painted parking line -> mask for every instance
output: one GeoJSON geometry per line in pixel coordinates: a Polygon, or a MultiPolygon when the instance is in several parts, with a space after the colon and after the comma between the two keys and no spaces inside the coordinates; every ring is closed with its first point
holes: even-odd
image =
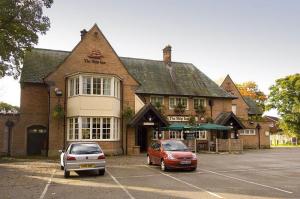
{"type": "Polygon", "coordinates": [[[117,185],[119,185],[120,188],[128,195],[130,199],[135,199],[129,192],[116,178],[106,169],[106,171],[114,181],[117,185]]]}
{"type": "Polygon", "coordinates": [[[144,166],[152,170],[156,170],[154,171],[158,172],[163,175],[173,179],[184,184],[189,186],[193,188],[207,193],[212,196],[219,198],[223,198],[223,197],[215,193],[209,191],[205,189],[194,185],[183,180],[177,178],[168,174],[158,171],[157,170],[146,165],[144,166]]]}
{"type": "Polygon", "coordinates": [[[45,196],[49,186],[50,186],[50,185],[52,181],[52,179],[56,171],[57,170],[54,170],[51,175],[46,185],[45,186],[44,190],[43,190],[42,194],[41,194],[39,199],[43,199],[45,196]]]}
{"type": "Polygon", "coordinates": [[[286,193],[290,194],[294,193],[293,192],[285,190],[275,187],[274,187],[267,185],[258,183],[251,181],[250,181],[243,179],[227,175],[216,172],[209,170],[204,169],[200,169],[200,170],[210,173],[221,176],[232,179],[240,181],[247,183],[252,184],[259,186],[260,186],[271,189],[286,193]]]}

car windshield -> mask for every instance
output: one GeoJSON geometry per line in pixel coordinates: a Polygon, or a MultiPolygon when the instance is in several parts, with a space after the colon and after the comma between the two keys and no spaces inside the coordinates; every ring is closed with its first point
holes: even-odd
{"type": "Polygon", "coordinates": [[[71,146],[70,153],[71,154],[98,154],[102,152],[100,148],[97,144],[74,144],[71,146]]]}
{"type": "Polygon", "coordinates": [[[162,142],[162,147],[163,147],[165,151],[188,151],[188,149],[185,144],[184,144],[180,141],[164,141],[166,142],[162,142]]]}

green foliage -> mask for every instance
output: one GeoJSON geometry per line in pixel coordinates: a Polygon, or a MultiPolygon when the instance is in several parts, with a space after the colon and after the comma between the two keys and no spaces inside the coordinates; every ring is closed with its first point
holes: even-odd
{"type": "Polygon", "coordinates": [[[164,113],[164,108],[165,108],[160,102],[156,102],[155,101],[154,106],[158,111],[159,113],[163,115],[164,113]]]}
{"type": "Polygon", "coordinates": [[[203,105],[199,105],[199,106],[195,108],[195,112],[200,116],[204,116],[204,115],[206,111],[205,107],[203,105]]]}
{"type": "Polygon", "coordinates": [[[52,114],[53,118],[58,119],[63,119],[64,117],[64,111],[63,107],[59,104],[58,104],[54,107],[53,112],[52,114]]]}
{"type": "Polygon", "coordinates": [[[195,116],[190,116],[190,118],[188,122],[189,124],[193,126],[194,125],[196,125],[196,120],[195,116]]]}
{"type": "Polygon", "coordinates": [[[245,82],[238,84],[237,82],[236,85],[237,87],[242,96],[246,96],[249,97],[256,102],[257,106],[261,108],[263,112],[264,110],[265,112],[265,103],[267,99],[267,97],[264,92],[259,89],[257,84],[256,83],[252,81],[247,81],[249,82],[245,82]]]}
{"type": "Polygon", "coordinates": [[[26,50],[30,50],[32,46],[38,43],[38,34],[45,34],[50,27],[50,23],[49,18],[43,15],[43,7],[50,8],[54,0],[1,0],[0,3],[0,78],[6,76],[14,76],[15,79],[20,75],[21,67],[24,56],[26,50]]]}
{"type": "Polygon", "coordinates": [[[132,108],[128,106],[129,107],[124,108],[123,113],[122,114],[125,121],[128,122],[130,121],[130,118],[131,120],[134,115],[134,112],[132,108]]]}
{"type": "Polygon", "coordinates": [[[296,133],[300,134],[300,74],[294,74],[281,79],[277,79],[275,85],[270,87],[270,93],[267,105],[267,109],[269,110],[273,108],[277,110],[283,120],[280,123],[280,128],[291,133],[296,133]]]}
{"type": "Polygon", "coordinates": [[[186,108],[183,104],[179,103],[178,103],[174,109],[174,112],[179,114],[183,114],[184,113],[186,108]]]}
{"type": "Polygon", "coordinates": [[[15,106],[9,104],[4,102],[0,102],[0,113],[18,113],[19,111],[19,107],[15,106]]]}

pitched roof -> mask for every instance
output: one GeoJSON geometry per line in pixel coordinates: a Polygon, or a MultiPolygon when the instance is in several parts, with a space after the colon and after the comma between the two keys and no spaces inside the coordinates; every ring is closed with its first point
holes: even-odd
{"type": "MultiPolygon", "coordinates": [[[[227,98],[236,98],[225,91],[192,64],[188,63],[171,62],[170,66],[165,65],[163,61],[123,57],[119,57],[128,71],[141,85],[136,92],[143,94],[153,94],[178,95],[212,97],[227,98]]],[[[26,53],[23,69],[22,68],[21,82],[43,83],[43,78],[45,77],[51,72],[55,70],[56,66],[63,62],[66,57],[70,54],[70,52],[64,51],[41,49],[35,49],[26,53]]]]}
{"type": "Polygon", "coordinates": [[[32,49],[32,51],[26,53],[22,70],[21,78],[20,80],[21,82],[38,83],[43,83],[43,78],[55,69],[70,53],[71,52],[65,51],[54,50],[44,49],[39,49],[35,48],[37,49],[32,49]]]}
{"type": "Polygon", "coordinates": [[[243,97],[245,101],[249,107],[248,114],[251,115],[262,115],[263,113],[262,109],[259,107],[257,105],[255,101],[249,97],[245,96],[243,96],[243,97]]]}
{"type": "Polygon", "coordinates": [[[153,116],[160,122],[161,126],[161,127],[168,126],[169,124],[169,123],[157,110],[151,103],[144,105],[144,107],[139,110],[131,120],[128,124],[129,125],[133,127],[138,125],[139,123],[144,121],[145,120],[144,116],[150,113],[151,113],[152,117],[153,116]]]}
{"type": "Polygon", "coordinates": [[[219,114],[214,121],[215,124],[226,125],[227,125],[228,121],[231,119],[233,119],[240,127],[240,128],[244,129],[246,127],[243,124],[233,112],[223,112],[219,114]]]}

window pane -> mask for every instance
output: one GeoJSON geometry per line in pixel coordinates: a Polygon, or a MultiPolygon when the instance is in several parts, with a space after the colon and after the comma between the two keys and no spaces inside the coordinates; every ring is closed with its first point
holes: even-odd
{"type": "Polygon", "coordinates": [[[75,95],[79,95],[79,77],[76,77],[75,80],[75,95]]]}
{"type": "Polygon", "coordinates": [[[110,128],[111,126],[110,122],[110,118],[103,118],[102,121],[102,139],[109,139],[111,138],[110,134],[111,130],[110,128]]]}
{"type": "Polygon", "coordinates": [[[70,79],[69,83],[70,82],[69,88],[70,90],[70,96],[73,96],[74,94],[74,79],[70,79]]]}
{"type": "Polygon", "coordinates": [[[83,77],[83,94],[91,94],[91,77],[83,77]]]}
{"type": "Polygon", "coordinates": [[[100,95],[101,93],[101,78],[93,78],[93,94],[100,95]]]}
{"type": "Polygon", "coordinates": [[[103,95],[110,95],[111,93],[111,78],[103,78],[103,95]]]}
{"type": "Polygon", "coordinates": [[[71,141],[73,138],[73,118],[69,118],[69,135],[68,137],[71,141]]]}
{"type": "Polygon", "coordinates": [[[170,108],[174,108],[175,106],[175,98],[170,98],[169,100],[170,104],[170,108]]]}
{"type": "Polygon", "coordinates": [[[82,139],[90,139],[90,118],[82,118],[82,139]]]}
{"type": "Polygon", "coordinates": [[[79,129],[78,122],[78,118],[74,118],[74,122],[75,132],[74,133],[75,139],[79,139],[79,129]]]}

